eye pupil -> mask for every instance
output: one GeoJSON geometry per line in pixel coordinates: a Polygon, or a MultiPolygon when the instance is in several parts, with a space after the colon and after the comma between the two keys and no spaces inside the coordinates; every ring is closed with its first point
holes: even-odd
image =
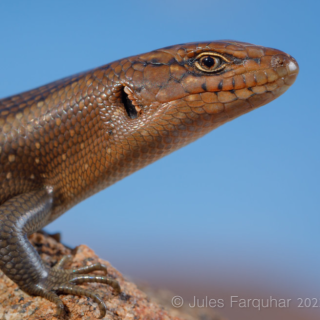
{"type": "Polygon", "coordinates": [[[202,63],[208,68],[211,68],[213,65],[214,67],[215,61],[212,57],[208,56],[207,56],[202,59],[202,63]]]}

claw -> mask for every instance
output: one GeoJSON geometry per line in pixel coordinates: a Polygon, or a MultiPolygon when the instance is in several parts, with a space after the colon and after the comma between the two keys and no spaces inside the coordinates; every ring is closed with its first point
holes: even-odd
{"type": "Polygon", "coordinates": [[[107,267],[104,265],[100,263],[96,263],[91,265],[79,268],[73,270],[72,272],[78,274],[84,274],[89,273],[93,271],[97,271],[99,270],[104,271],[107,275],[107,267]]]}
{"type": "Polygon", "coordinates": [[[65,307],[61,299],[53,292],[45,291],[42,296],[49,300],[50,301],[56,304],[57,310],[57,317],[61,317],[65,315],[65,307]]]}
{"type": "Polygon", "coordinates": [[[100,310],[100,317],[98,318],[103,318],[106,314],[106,306],[102,299],[97,295],[93,293],[88,290],[75,286],[71,284],[66,284],[68,285],[61,285],[57,290],[58,292],[70,294],[74,295],[85,296],[89,297],[98,304],[98,306],[100,310]]]}
{"type": "Polygon", "coordinates": [[[114,289],[115,293],[115,294],[119,294],[121,291],[119,283],[115,280],[105,276],[91,275],[75,275],[72,279],[68,280],[72,283],[77,284],[89,283],[92,282],[99,283],[103,283],[109,285],[114,289]]]}

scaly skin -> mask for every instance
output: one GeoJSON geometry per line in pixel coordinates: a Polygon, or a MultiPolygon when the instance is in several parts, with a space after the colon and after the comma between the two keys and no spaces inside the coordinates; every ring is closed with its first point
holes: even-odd
{"type": "Polygon", "coordinates": [[[61,292],[90,296],[98,303],[103,317],[106,311],[105,303],[95,294],[74,285],[83,282],[102,282],[112,285],[116,294],[120,289],[117,282],[104,276],[80,275],[95,270],[106,270],[104,265],[96,265],[78,270],[63,270],[65,259],[53,269],[46,267],[25,236],[40,229],[79,202],[149,164],[195,140],[221,125],[273,100],[285,92],[295,80],[298,73],[298,65],[292,57],[278,50],[234,41],[219,41],[208,43],[194,43],[173,46],[120,60],[88,72],[82,73],[0,101],[0,269],[27,293],[45,297],[57,304],[59,314],[63,314],[65,308],[56,293],[61,292]]]}

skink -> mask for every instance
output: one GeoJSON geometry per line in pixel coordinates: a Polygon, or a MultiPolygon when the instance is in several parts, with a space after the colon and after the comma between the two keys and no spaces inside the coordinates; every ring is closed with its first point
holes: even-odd
{"type": "Polygon", "coordinates": [[[63,293],[88,296],[99,304],[101,318],[107,313],[105,303],[97,294],[76,285],[86,282],[101,282],[111,286],[115,295],[121,291],[117,281],[106,276],[87,274],[96,270],[107,271],[104,265],[96,264],[75,270],[65,269],[64,265],[70,257],[64,257],[53,269],[46,266],[26,237],[48,224],[79,202],[149,164],[197,139],[221,125],[273,100],[285,92],[296,79],[299,68],[297,62],[290,55],[278,50],[236,41],[216,41],[211,42],[183,44],[172,46],[120,60],[90,71],[66,78],[27,92],[0,100],[0,269],[26,293],[44,297],[56,304],[59,316],[64,314],[64,306],[57,293],[63,293]]]}

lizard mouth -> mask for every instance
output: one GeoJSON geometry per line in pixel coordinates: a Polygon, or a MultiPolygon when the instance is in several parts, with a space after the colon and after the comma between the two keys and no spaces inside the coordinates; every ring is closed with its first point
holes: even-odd
{"type": "Polygon", "coordinates": [[[136,119],[142,112],[142,108],[139,105],[136,98],[135,97],[133,91],[127,86],[123,86],[121,92],[121,99],[126,111],[128,116],[132,119],[136,119]]]}

